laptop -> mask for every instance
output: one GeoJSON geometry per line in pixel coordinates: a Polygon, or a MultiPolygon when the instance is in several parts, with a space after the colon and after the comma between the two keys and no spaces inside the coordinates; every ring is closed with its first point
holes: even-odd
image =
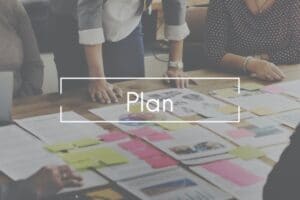
{"type": "Polygon", "coordinates": [[[14,81],[13,72],[8,72],[0,71],[0,125],[4,125],[10,122],[11,120],[11,113],[13,98],[14,81]]]}

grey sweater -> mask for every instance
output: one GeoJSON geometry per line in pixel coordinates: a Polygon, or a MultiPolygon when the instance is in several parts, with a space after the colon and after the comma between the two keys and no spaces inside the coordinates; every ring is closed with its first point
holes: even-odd
{"type": "Polygon", "coordinates": [[[42,94],[43,72],[43,65],[34,34],[29,18],[22,4],[17,0],[0,0],[0,67],[0,71],[14,71],[15,80],[14,83],[14,96],[16,97],[42,94]]]}

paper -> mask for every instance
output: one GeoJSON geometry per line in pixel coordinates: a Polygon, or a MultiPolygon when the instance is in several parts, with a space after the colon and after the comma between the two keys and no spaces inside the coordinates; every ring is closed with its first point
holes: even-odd
{"type": "Polygon", "coordinates": [[[109,200],[122,200],[123,198],[123,196],[119,193],[110,188],[106,189],[104,189],[91,192],[87,193],[86,195],[92,199],[109,200]]]}
{"type": "Polygon", "coordinates": [[[283,89],[283,93],[284,93],[293,97],[300,99],[300,80],[293,80],[295,81],[284,82],[277,84],[273,85],[275,86],[283,89]]]}
{"type": "Polygon", "coordinates": [[[159,132],[149,127],[144,127],[140,128],[128,131],[131,132],[129,133],[133,135],[141,138],[146,137],[150,135],[158,133],[159,132]]]}
{"type": "Polygon", "coordinates": [[[147,200],[153,199],[158,200],[193,200],[197,199],[214,200],[228,200],[232,198],[230,195],[225,193],[201,179],[182,169],[174,169],[159,173],[134,179],[119,182],[118,184],[122,187],[135,195],[140,199],[147,200]]]}
{"type": "Polygon", "coordinates": [[[256,83],[242,83],[241,85],[241,89],[252,91],[258,90],[264,87],[263,85],[256,83]]]}
{"type": "Polygon", "coordinates": [[[128,138],[128,135],[126,133],[119,131],[112,131],[114,132],[110,132],[110,133],[99,136],[99,139],[105,142],[113,142],[121,140],[128,138]]]}
{"type": "Polygon", "coordinates": [[[278,114],[273,117],[274,119],[280,123],[281,123],[294,129],[298,128],[297,127],[300,123],[300,110],[293,110],[295,111],[291,111],[278,114]]]}
{"type": "Polygon", "coordinates": [[[274,161],[274,162],[278,162],[280,159],[280,157],[288,145],[289,144],[279,144],[281,145],[276,145],[268,147],[266,147],[262,149],[266,155],[266,157],[267,157],[274,161]]]}
{"type": "Polygon", "coordinates": [[[158,125],[164,129],[170,131],[174,131],[187,128],[191,127],[192,125],[185,123],[159,123],[158,125]]]}
{"type": "Polygon", "coordinates": [[[236,198],[233,199],[250,200],[263,200],[263,189],[268,175],[271,171],[272,167],[261,161],[256,159],[254,160],[245,161],[240,159],[232,159],[227,163],[219,162],[211,163],[209,168],[210,170],[206,169],[200,165],[200,166],[191,167],[191,170],[208,181],[225,191],[231,194],[236,198]],[[220,168],[220,163],[222,168],[220,168]],[[222,169],[224,166],[224,170],[222,169]]]}
{"type": "Polygon", "coordinates": [[[250,111],[259,116],[264,116],[271,115],[275,113],[272,109],[273,108],[267,107],[256,107],[250,110],[250,111]]]}
{"type": "MultiPolygon", "coordinates": [[[[105,132],[101,127],[95,124],[85,124],[71,123],[73,124],[60,123],[60,116],[58,112],[57,114],[53,114],[24,119],[20,120],[16,120],[17,124],[18,124],[23,128],[27,130],[33,134],[44,142],[50,145],[60,143],[69,143],[70,141],[74,141],[79,140],[83,138],[96,138],[105,132]]],[[[74,112],[63,112],[63,120],[79,120],[86,121],[88,120],[79,115],[74,112]]]]}
{"type": "Polygon", "coordinates": [[[172,166],[175,166],[179,163],[173,159],[165,155],[156,155],[158,156],[149,157],[145,158],[145,161],[154,168],[157,169],[164,168],[172,166]]]}
{"type": "Polygon", "coordinates": [[[238,113],[238,107],[230,105],[225,105],[227,106],[223,106],[218,109],[219,112],[226,114],[233,114],[238,113]]]}
{"type": "Polygon", "coordinates": [[[128,141],[120,143],[119,142],[119,146],[126,150],[132,151],[132,152],[138,149],[145,148],[146,148],[149,146],[140,140],[136,139],[133,140],[128,141]]]}
{"type": "Polygon", "coordinates": [[[255,148],[254,148],[250,146],[241,146],[243,147],[239,147],[229,152],[231,154],[240,158],[244,160],[249,160],[259,158],[265,156],[265,154],[262,150],[255,148]]]}
{"type": "Polygon", "coordinates": [[[108,148],[102,148],[97,150],[97,155],[98,159],[106,165],[113,165],[126,163],[128,162],[127,158],[121,155],[117,152],[112,149],[108,148]]]}
{"type": "Polygon", "coordinates": [[[159,156],[163,154],[163,153],[156,149],[152,147],[148,147],[150,148],[141,149],[137,151],[134,151],[133,154],[134,154],[139,157],[139,158],[144,160],[145,159],[151,157],[159,156]]]}
{"type": "Polygon", "coordinates": [[[213,94],[216,95],[221,96],[227,98],[235,97],[239,96],[237,88],[225,88],[227,89],[222,89],[213,91],[213,94]]]}
{"type": "Polygon", "coordinates": [[[235,139],[238,139],[246,137],[254,137],[255,135],[256,134],[246,129],[236,129],[234,130],[228,131],[227,134],[231,137],[235,139]]]}
{"type": "Polygon", "coordinates": [[[63,151],[71,150],[75,148],[76,147],[72,144],[74,143],[59,143],[61,144],[48,145],[44,147],[51,152],[55,153],[63,151]]]}
{"type": "Polygon", "coordinates": [[[93,146],[101,143],[96,139],[92,138],[82,138],[82,139],[72,142],[73,144],[74,145],[79,148],[87,147],[89,146],[93,146]]]}
{"type": "Polygon", "coordinates": [[[268,86],[267,86],[263,88],[262,87],[262,91],[273,94],[280,94],[284,92],[284,89],[279,86],[275,85],[270,85],[268,86]]]}
{"type": "Polygon", "coordinates": [[[239,166],[233,163],[228,160],[224,160],[222,161],[218,161],[213,163],[202,165],[201,167],[213,173],[218,175],[227,180],[230,181],[238,186],[243,187],[252,185],[257,183],[263,180],[263,178],[255,175],[239,166]]]}

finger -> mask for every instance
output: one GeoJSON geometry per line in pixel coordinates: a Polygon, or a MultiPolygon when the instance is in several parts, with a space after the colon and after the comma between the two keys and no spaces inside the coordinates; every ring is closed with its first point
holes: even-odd
{"type": "Polygon", "coordinates": [[[74,187],[81,187],[82,185],[82,183],[76,180],[70,179],[68,180],[64,180],[63,182],[63,186],[67,188],[74,187]]]}
{"type": "Polygon", "coordinates": [[[272,81],[275,79],[269,74],[266,75],[267,80],[272,81]]]}
{"type": "Polygon", "coordinates": [[[118,99],[112,89],[108,89],[107,92],[107,93],[109,96],[109,97],[113,103],[117,103],[118,101],[118,99]]]}
{"type": "Polygon", "coordinates": [[[123,96],[123,90],[120,88],[115,86],[113,89],[113,90],[117,96],[117,97],[122,98],[123,96]]]}
{"type": "Polygon", "coordinates": [[[90,91],[89,94],[90,92],[90,96],[93,102],[96,102],[96,95],[94,91],[90,91]]]}
{"type": "Polygon", "coordinates": [[[102,91],[101,93],[103,98],[105,102],[105,103],[110,104],[111,102],[111,100],[107,92],[106,91],[102,91]]]}
{"type": "Polygon", "coordinates": [[[283,79],[286,77],[284,73],[276,66],[274,66],[273,69],[274,72],[275,70],[276,74],[277,74],[283,79]]]}
{"type": "Polygon", "coordinates": [[[170,79],[167,78],[169,78],[167,74],[166,73],[162,76],[165,78],[164,81],[166,84],[170,84],[170,79]]]}
{"type": "Polygon", "coordinates": [[[97,91],[96,96],[98,100],[99,101],[103,104],[105,104],[105,100],[102,94],[102,92],[98,92],[97,91]]]}
{"type": "Polygon", "coordinates": [[[270,73],[274,79],[278,81],[282,79],[275,71],[271,71],[270,73]]]}

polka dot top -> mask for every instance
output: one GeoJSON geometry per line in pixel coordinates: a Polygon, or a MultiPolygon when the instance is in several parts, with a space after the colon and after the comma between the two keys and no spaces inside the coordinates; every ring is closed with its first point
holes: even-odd
{"type": "Polygon", "coordinates": [[[222,59],[226,53],[231,53],[242,56],[251,56],[263,54],[268,54],[270,58],[270,61],[278,65],[283,64],[291,64],[300,63],[300,0],[277,0],[269,9],[258,15],[253,15],[246,5],[244,0],[211,0],[208,12],[208,35],[207,48],[208,58],[211,64],[215,65],[219,65],[222,59]]]}

